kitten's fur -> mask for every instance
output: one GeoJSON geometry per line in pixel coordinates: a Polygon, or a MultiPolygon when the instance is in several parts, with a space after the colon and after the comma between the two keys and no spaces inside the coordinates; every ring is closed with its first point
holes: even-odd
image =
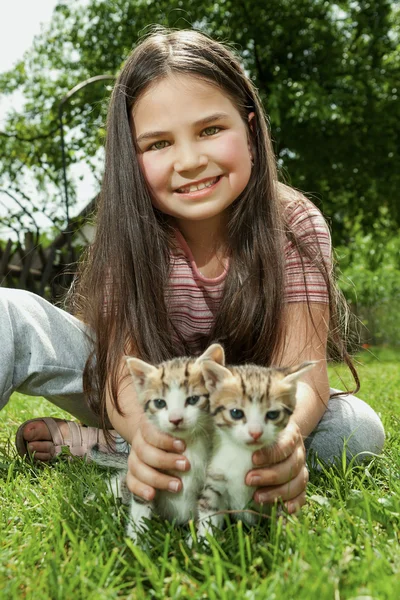
{"type": "MultiPolygon", "coordinates": [[[[255,489],[244,484],[246,475],[254,467],[252,463],[252,453],[264,446],[270,446],[276,442],[280,433],[286,426],[295,407],[297,380],[316,363],[308,362],[292,368],[267,368],[251,365],[225,367],[207,360],[201,363],[206,386],[210,394],[210,408],[216,427],[212,457],[208,467],[205,486],[200,496],[198,510],[198,535],[203,538],[207,531],[211,532],[211,525],[221,527],[224,517],[219,511],[249,509],[260,511],[260,506],[251,501],[255,489]]],[[[250,525],[258,521],[257,515],[243,511],[238,517],[250,525]]]]}
{"type": "Polygon", "coordinates": [[[127,357],[127,364],[135,385],[138,402],[142,404],[149,420],[162,431],[184,440],[187,448],[183,453],[189,460],[191,467],[188,472],[170,471],[169,474],[180,477],[183,485],[181,491],[177,493],[157,489],[155,498],[151,503],[132,495],[126,487],[127,455],[107,455],[92,449],[91,457],[97,464],[122,469],[123,474],[112,482],[112,491],[130,503],[130,519],[127,529],[127,535],[137,540],[137,526],[143,526],[142,518],[151,518],[152,511],[164,518],[179,524],[186,523],[197,516],[197,503],[199,495],[204,485],[206,469],[211,449],[213,422],[209,409],[209,395],[205,385],[201,365],[203,360],[208,359],[208,362],[224,364],[224,350],[219,344],[212,344],[198,359],[176,358],[154,366],[134,357],[127,357]]]}

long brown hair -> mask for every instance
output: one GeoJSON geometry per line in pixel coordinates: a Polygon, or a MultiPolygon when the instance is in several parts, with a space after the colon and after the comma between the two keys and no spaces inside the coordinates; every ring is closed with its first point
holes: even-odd
{"type": "MultiPolygon", "coordinates": [[[[203,79],[216,86],[232,100],[246,124],[253,149],[254,163],[247,187],[230,207],[228,234],[230,265],[224,288],[224,294],[210,335],[203,340],[204,349],[210,342],[219,341],[224,345],[228,362],[236,364],[246,362],[268,365],[283,335],[284,267],[283,244],[290,234],[296,242],[295,232],[285,231],[283,201],[278,192],[276,166],[266,120],[260,99],[234,52],[223,45],[194,30],[179,31],[158,29],[140,43],[126,61],[115,85],[108,112],[104,178],[99,199],[95,240],[86,253],[71,297],[73,310],[96,332],[93,353],[86,365],[85,388],[90,406],[106,424],[105,391],[108,378],[115,405],[118,411],[118,366],[123,354],[132,353],[154,364],[187,351],[184,340],[174,344],[174,329],[164,295],[168,283],[171,230],[167,217],[153,207],[151,193],[139,166],[131,108],[151,83],[172,73],[189,75],[203,79]],[[248,114],[255,113],[253,132],[248,125],[248,114]]],[[[331,319],[335,314],[330,274],[322,265],[331,301],[331,319]]],[[[343,344],[339,356],[345,356],[343,344]]]]}

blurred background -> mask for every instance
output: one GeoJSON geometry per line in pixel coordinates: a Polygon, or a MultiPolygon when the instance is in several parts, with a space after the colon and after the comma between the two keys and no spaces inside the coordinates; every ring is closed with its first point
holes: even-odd
{"type": "Polygon", "coordinates": [[[376,345],[400,346],[400,199],[399,125],[400,121],[400,4],[383,0],[355,0],[340,2],[317,0],[218,0],[212,3],[201,0],[107,0],[14,0],[11,7],[1,9],[0,108],[0,285],[28,289],[56,302],[67,289],[81,252],[93,237],[93,212],[101,181],[106,111],[115,75],[134,45],[154,23],[176,28],[196,28],[234,47],[260,94],[269,118],[281,179],[305,192],[322,211],[331,227],[340,286],[362,324],[361,333],[363,346],[376,345]]]}

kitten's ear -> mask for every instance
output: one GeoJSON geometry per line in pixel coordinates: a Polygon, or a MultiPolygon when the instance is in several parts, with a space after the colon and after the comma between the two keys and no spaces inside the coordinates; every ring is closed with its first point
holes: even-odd
{"type": "Polygon", "coordinates": [[[209,393],[213,393],[224,380],[228,377],[232,376],[231,372],[225,367],[219,364],[212,360],[207,359],[201,362],[201,368],[205,382],[205,385],[209,393]]]}
{"type": "Polygon", "coordinates": [[[285,376],[283,381],[288,383],[297,382],[301,378],[303,374],[312,369],[316,365],[318,361],[308,361],[287,369],[288,374],[285,376]]]}
{"type": "Polygon", "coordinates": [[[133,357],[126,356],[125,358],[129,371],[133,378],[135,382],[142,386],[143,386],[148,376],[156,372],[157,372],[157,368],[150,364],[140,359],[133,357]]]}
{"type": "Polygon", "coordinates": [[[216,343],[209,346],[201,356],[195,361],[198,362],[205,360],[213,360],[221,365],[225,365],[225,355],[223,347],[219,344],[216,343]]]}

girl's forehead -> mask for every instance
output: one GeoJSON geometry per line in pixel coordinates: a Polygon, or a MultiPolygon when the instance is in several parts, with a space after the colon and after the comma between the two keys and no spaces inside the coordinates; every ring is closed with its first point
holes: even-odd
{"type": "Polygon", "coordinates": [[[186,120],[199,119],[215,112],[223,112],[235,117],[240,113],[227,94],[215,84],[210,81],[194,76],[181,74],[172,74],[150,84],[135,103],[132,109],[132,114],[136,129],[149,125],[155,122],[166,123],[176,120],[186,120]]]}

